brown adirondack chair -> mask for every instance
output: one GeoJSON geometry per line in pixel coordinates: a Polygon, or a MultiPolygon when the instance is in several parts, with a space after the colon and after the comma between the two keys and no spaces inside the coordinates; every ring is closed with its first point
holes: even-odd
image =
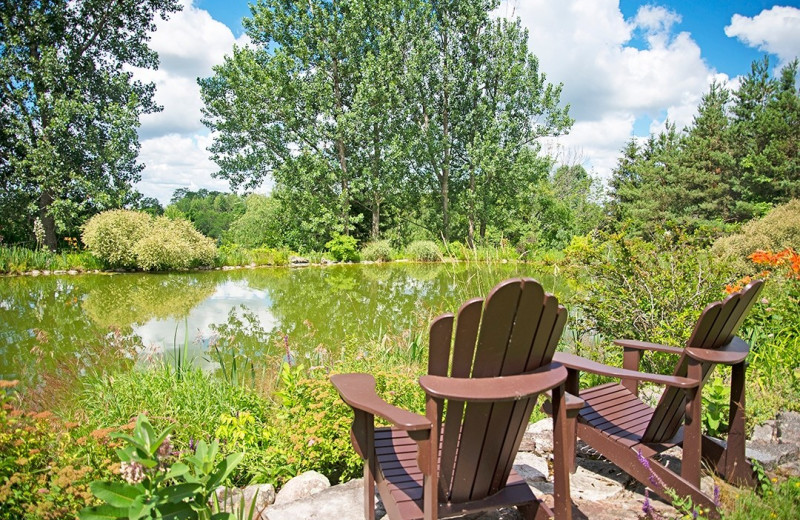
{"type": "Polygon", "coordinates": [[[439,316],[431,323],[428,373],[418,381],[427,394],[425,417],[387,404],[376,395],[373,376],[365,374],[341,374],[330,377],[345,402],[354,409],[355,417],[351,435],[355,449],[364,460],[365,518],[373,520],[375,482],[390,519],[434,519],[516,505],[528,518],[550,518],[554,513],[536,498],[524,480],[511,468],[538,394],[552,389],[554,402],[554,442],[555,518],[571,518],[567,460],[562,449],[566,427],[564,382],[567,374],[565,367],[550,362],[567,318],[566,310],[533,279],[513,279],[498,284],[485,299],[470,299],[459,309],[453,339],[453,313],[439,316]],[[389,428],[374,428],[375,414],[393,425],[389,428]]]}
{"type": "Polygon", "coordinates": [[[757,280],[721,301],[708,305],[701,315],[684,349],[633,340],[615,340],[624,350],[622,369],[610,367],[566,353],[557,353],[553,358],[568,367],[567,393],[579,396],[585,402],[569,412],[570,429],[577,427],[577,436],[657,494],[663,491],[664,484],[683,496],[691,496],[694,504],[719,514],[713,499],[700,490],[701,457],[719,474],[732,483],[754,485],[753,468],[745,457],[745,359],[749,351],[749,345],[735,335],[761,290],[764,281],[757,280]],[[701,433],[701,390],[716,364],[732,365],[729,429],[726,449],[701,433]],[[647,350],[676,354],[679,358],[673,376],[647,374],[638,371],[642,353],[647,350]],[[655,460],[656,455],[676,445],[683,446],[681,474],[677,475],[655,460]],[[638,397],[639,381],[667,385],[655,409],[646,405],[638,397]],[[607,383],[578,392],[578,379],[580,370],[620,379],[622,383],[607,383]]]}

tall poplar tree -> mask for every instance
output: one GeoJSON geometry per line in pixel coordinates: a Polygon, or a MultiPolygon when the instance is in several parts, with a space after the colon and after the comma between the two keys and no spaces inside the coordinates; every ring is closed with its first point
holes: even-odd
{"type": "MultiPolygon", "coordinates": [[[[30,228],[35,217],[41,219],[45,232],[45,243],[51,249],[56,247],[56,234],[76,225],[75,218],[136,199],[131,185],[139,179],[142,166],[136,163],[139,146],[136,132],[140,114],[159,110],[153,101],[154,85],[134,81],[127,67],[157,68],[158,56],[147,44],[155,16],[165,17],[180,8],[178,0],[9,0],[0,3],[0,172],[0,213],[4,220],[26,221],[27,225],[10,230],[17,235],[30,228]]],[[[0,234],[7,233],[5,225],[0,234]]]]}

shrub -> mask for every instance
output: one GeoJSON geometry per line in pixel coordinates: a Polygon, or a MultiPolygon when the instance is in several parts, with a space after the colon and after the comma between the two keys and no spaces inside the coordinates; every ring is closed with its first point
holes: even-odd
{"type": "MultiPolygon", "coordinates": [[[[720,299],[724,282],[724,268],[705,250],[697,246],[692,236],[670,232],[663,232],[655,235],[653,243],[639,238],[630,238],[617,234],[575,238],[565,252],[580,280],[579,289],[571,298],[571,303],[580,309],[573,326],[579,333],[600,334],[604,339],[621,338],[643,340],[675,346],[683,346],[703,308],[712,301],[720,299]]],[[[645,357],[644,370],[662,372],[674,368],[674,360],[657,354],[645,357]]],[[[607,349],[620,359],[608,360],[606,350],[596,351],[606,362],[618,362],[621,358],[621,349],[607,349]]]]}
{"type": "Polygon", "coordinates": [[[325,244],[325,248],[330,251],[335,260],[340,261],[358,261],[357,240],[353,237],[336,234],[332,239],[325,244]]]}
{"type": "Polygon", "coordinates": [[[800,251],[800,199],[795,199],[785,204],[776,207],[760,219],[752,221],[744,225],[739,233],[720,238],[713,244],[712,252],[731,264],[737,274],[742,275],[750,272],[751,265],[747,258],[757,250],[777,251],[788,248],[800,251]]]}
{"type": "Polygon", "coordinates": [[[442,256],[437,244],[432,241],[414,241],[407,247],[406,252],[411,259],[419,261],[428,261],[433,262],[442,260],[442,256]]]}
{"type": "Polygon", "coordinates": [[[15,408],[4,390],[16,382],[0,381],[0,518],[7,519],[30,518],[49,520],[75,517],[75,513],[90,500],[89,483],[94,479],[110,476],[113,468],[110,463],[111,447],[103,441],[101,431],[85,436],[78,432],[75,424],[66,424],[48,412],[32,413],[15,408]]]}
{"type": "Polygon", "coordinates": [[[138,264],[134,248],[138,241],[147,235],[152,225],[152,217],[144,212],[125,210],[111,210],[96,215],[87,221],[83,228],[82,241],[92,253],[112,267],[134,268],[138,264]]]}
{"type": "Polygon", "coordinates": [[[150,233],[138,241],[134,246],[134,251],[137,261],[137,265],[144,270],[160,270],[185,268],[202,265],[212,265],[216,255],[216,247],[212,239],[204,236],[196,230],[189,221],[181,219],[172,220],[166,217],[158,217],[154,220],[150,233]]]}
{"type": "Polygon", "coordinates": [[[387,261],[391,260],[392,254],[392,249],[389,241],[387,240],[372,242],[365,245],[361,252],[361,258],[368,261],[387,261]]]}

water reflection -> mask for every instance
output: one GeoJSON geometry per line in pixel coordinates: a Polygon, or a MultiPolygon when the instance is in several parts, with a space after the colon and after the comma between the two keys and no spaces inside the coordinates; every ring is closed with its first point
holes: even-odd
{"type": "MultiPolygon", "coordinates": [[[[187,340],[195,357],[206,356],[209,347],[240,349],[250,356],[283,356],[287,345],[296,356],[337,350],[344,342],[355,343],[400,335],[404,330],[428,321],[430,317],[444,311],[454,311],[466,298],[483,295],[500,280],[512,276],[535,276],[527,266],[508,264],[489,265],[395,263],[386,265],[317,267],[298,269],[284,268],[163,274],[135,274],[0,278],[0,378],[18,378],[30,385],[41,384],[43,374],[84,373],[121,362],[131,350],[142,357],[170,352],[187,340]]],[[[539,277],[547,289],[558,293],[553,277],[539,277]]]]}

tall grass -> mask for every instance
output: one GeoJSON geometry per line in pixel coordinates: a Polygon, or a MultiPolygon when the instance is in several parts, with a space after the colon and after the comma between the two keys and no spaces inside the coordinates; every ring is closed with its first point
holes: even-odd
{"type": "Polygon", "coordinates": [[[48,250],[35,250],[13,246],[0,246],[0,273],[11,274],[20,274],[36,270],[44,271],[67,270],[74,269],[82,271],[94,270],[103,268],[102,263],[88,252],[66,251],[55,253],[48,250]]]}

